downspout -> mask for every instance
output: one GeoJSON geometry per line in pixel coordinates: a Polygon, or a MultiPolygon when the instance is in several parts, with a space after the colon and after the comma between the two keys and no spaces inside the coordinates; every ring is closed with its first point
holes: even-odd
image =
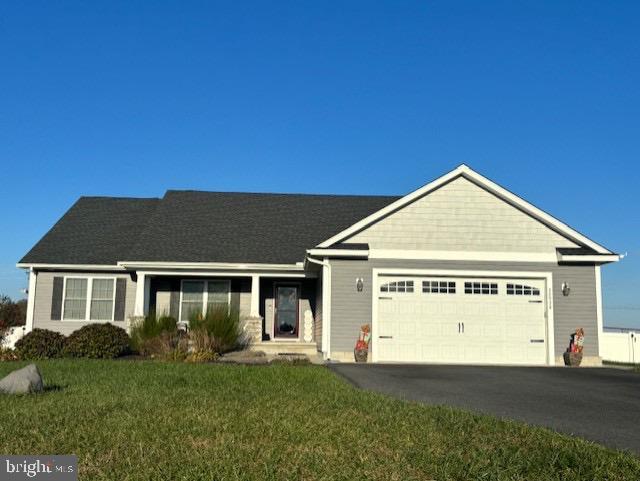
{"type": "Polygon", "coordinates": [[[325,360],[330,359],[330,341],[331,311],[331,267],[328,258],[325,257],[322,262],[307,256],[307,260],[312,263],[322,266],[322,348],[323,356],[325,360]]]}

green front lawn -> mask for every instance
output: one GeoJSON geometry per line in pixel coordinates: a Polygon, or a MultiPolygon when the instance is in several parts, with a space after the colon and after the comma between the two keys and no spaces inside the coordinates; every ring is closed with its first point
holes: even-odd
{"type": "MultiPolygon", "coordinates": [[[[591,443],[514,422],[506,422],[453,409],[429,407],[356,390],[321,366],[246,366],[204,365],[133,361],[60,361],[38,362],[46,381],[54,387],[41,395],[21,397],[0,396],[0,452],[7,454],[79,454],[81,479],[138,480],[299,480],[384,479],[401,481],[462,479],[485,480],[640,480],[640,458],[612,451],[591,443]]],[[[0,363],[0,377],[25,363],[0,363]]],[[[580,415],[567,410],[567,416],[580,415]]]]}

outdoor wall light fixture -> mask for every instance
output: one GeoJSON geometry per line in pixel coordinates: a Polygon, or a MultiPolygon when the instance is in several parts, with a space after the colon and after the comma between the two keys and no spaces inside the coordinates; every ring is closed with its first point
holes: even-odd
{"type": "Polygon", "coordinates": [[[565,297],[568,296],[569,296],[571,289],[568,283],[564,282],[562,285],[562,293],[565,297]]]}
{"type": "Polygon", "coordinates": [[[363,290],[363,284],[364,286],[363,279],[361,278],[357,278],[356,281],[356,286],[357,292],[362,292],[363,290]]]}

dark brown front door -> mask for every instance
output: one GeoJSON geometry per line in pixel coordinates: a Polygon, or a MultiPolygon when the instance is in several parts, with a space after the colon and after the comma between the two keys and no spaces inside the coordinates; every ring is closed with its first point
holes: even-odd
{"type": "Polygon", "coordinates": [[[276,285],[276,292],[275,317],[275,337],[298,337],[298,312],[299,314],[298,297],[298,285],[276,285]]]}

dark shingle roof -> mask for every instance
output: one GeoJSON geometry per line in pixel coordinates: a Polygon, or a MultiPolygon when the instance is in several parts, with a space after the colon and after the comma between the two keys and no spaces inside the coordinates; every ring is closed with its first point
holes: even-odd
{"type": "Polygon", "coordinates": [[[122,259],[122,255],[130,250],[145,226],[147,221],[157,206],[159,199],[94,197],[81,197],[50,230],[23,258],[20,262],[27,263],[84,264],[98,264],[111,265],[122,259]]]}
{"type": "Polygon", "coordinates": [[[118,261],[216,262],[266,263],[292,263],[304,261],[306,249],[311,248],[392,202],[399,197],[376,196],[228,193],[192,191],[168,191],[162,199],[81,198],[21,261],[25,263],[88,264],[114,264],[118,261]]]}
{"type": "Polygon", "coordinates": [[[190,191],[168,191],[156,210],[152,219],[126,260],[145,261],[280,263],[294,263],[304,261],[306,251],[372,213],[394,201],[399,197],[326,195],[226,193],[190,191]]]}

